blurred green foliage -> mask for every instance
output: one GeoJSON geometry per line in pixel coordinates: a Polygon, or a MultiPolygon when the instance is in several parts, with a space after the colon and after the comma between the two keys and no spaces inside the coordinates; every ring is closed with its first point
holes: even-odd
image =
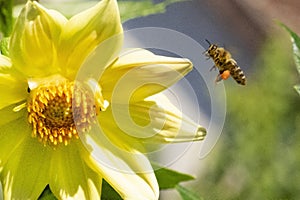
{"type": "Polygon", "coordinates": [[[12,7],[13,3],[12,0],[0,0],[0,34],[2,33],[4,37],[8,37],[10,35],[12,28],[12,20],[13,22],[12,13],[12,7]]]}
{"type": "Polygon", "coordinates": [[[154,14],[165,13],[166,9],[167,6],[177,2],[185,1],[187,0],[166,0],[162,2],[154,4],[152,0],[134,1],[121,1],[119,0],[118,2],[121,15],[121,18],[123,22],[137,17],[143,17],[154,14]]]}
{"type": "Polygon", "coordinates": [[[188,189],[187,188],[182,186],[178,184],[177,186],[176,184],[176,189],[180,195],[182,199],[183,200],[202,200],[204,199],[200,197],[192,191],[188,189]]]}
{"type": "MultiPolygon", "coordinates": [[[[118,4],[121,18],[122,22],[135,18],[142,17],[155,14],[164,13],[167,7],[168,6],[174,3],[181,2],[187,0],[166,0],[159,3],[155,3],[151,0],[142,0],[138,1],[132,0],[118,0],[118,4]]],[[[99,2],[99,0],[92,0],[88,1],[80,0],[76,0],[69,2],[68,1],[63,3],[57,2],[52,2],[48,0],[39,2],[46,7],[49,8],[60,11],[62,13],[68,18],[69,18],[78,13],[93,6],[99,2]]],[[[26,2],[20,0],[16,2],[20,5],[14,6],[14,15],[18,16],[17,15],[23,7],[26,2]]]]}
{"type": "Polygon", "coordinates": [[[263,199],[272,199],[276,200],[291,199],[300,199],[299,184],[300,186],[300,173],[299,169],[300,163],[300,107],[299,96],[293,88],[293,85],[297,82],[298,74],[293,61],[291,46],[290,41],[287,37],[273,36],[266,43],[256,64],[253,68],[253,72],[252,76],[248,77],[248,84],[245,88],[234,85],[226,87],[227,97],[227,117],[223,133],[217,146],[209,156],[211,157],[203,176],[199,178],[200,182],[196,187],[200,194],[206,199],[240,199],[244,200],[263,199]]]}

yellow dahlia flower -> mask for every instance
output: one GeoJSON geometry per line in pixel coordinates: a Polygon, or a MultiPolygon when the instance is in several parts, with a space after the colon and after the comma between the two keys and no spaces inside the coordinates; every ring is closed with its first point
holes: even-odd
{"type": "Polygon", "coordinates": [[[205,129],[182,115],[164,96],[158,93],[174,83],[191,70],[192,64],[186,59],[157,56],[143,49],[131,49],[113,58],[118,52],[122,39],[122,27],[116,0],[103,0],[93,7],[67,19],[57,11],[47,9],[36,2],[28,1],[16,21],[9,43],[9,56],[0,55],[0,175],[5,199],[37,199],[48,184],[55,196],[61,199],[99,199],[101,195],[101,185],[103,178],[125,199],[158,199],[159,191],[157,182],[149,161],[144,154],[149,144],[202,140],[205,135],[205,129]],[[79,73],[82,66],[88,66],[101,74],[97,80],[88,72],[84,72],[85,78],[79,73]],[[95,48],[116,36],[105,50],[95,48]],[[95,50],[102,55],[99,59],[88,59],[95,50]],[[158,86],[157,79],[163,84],[158,86]]]}

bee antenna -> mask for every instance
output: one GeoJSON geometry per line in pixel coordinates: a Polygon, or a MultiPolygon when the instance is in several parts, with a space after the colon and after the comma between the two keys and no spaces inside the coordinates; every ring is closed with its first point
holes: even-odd
{"type": "Polygon", "coordinates": [[[211,45],[210,41],[206,39],[204,40],[210,45],[211,45]]]}

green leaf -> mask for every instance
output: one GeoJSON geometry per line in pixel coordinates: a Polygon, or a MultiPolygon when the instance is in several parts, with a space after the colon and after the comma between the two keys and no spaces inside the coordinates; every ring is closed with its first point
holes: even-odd
{"type": "Polygon", "coordinates": [[[10,35],[12,28],[13,23],[12,10],[12,0],[0,0],[0,32],[2,32],[4,36],[4,37],[8,37],[10,35]]]}
{"type": "Polygon", "coordinates": [[[175,187],[177,191],[178,191],[181,196],[183,200],[203,200],[203,198],[201,198],[193,192],[184,187],[180,185],[176,185],[176,187],[175,187]]]}
{"type": "MultiPolygon", "coordinates": [[[[279,23],[280,27],[281,26],[290,34],[292,43],[293,49],[294,60],[299,74],[300,74],[300,37],[288,27],[284,24],[283,23],[279,23]]],[[[296,91],[300,94],[300,85],[295,85],[294,87],[296,91]]]]}
{"type": "MultiPolygon", "coordinates": [[[[160,168],[157,170],[155,170],[155,174],[158,182],[159,183],[159,187],[161,190],[175,188],[177,184],[181,182],[193,180],[195,178],[190,175],[181,173],[170,169],[164,168],[160,168]]],[[[158,166],[154,167],[157,168],[157,167],[158,166]]]]}
{"type": "Polygon", "coordinates": [[[118,193],[103,179],[102,181],[102,185],[101,200],[122,200],[122,199],[118,193]]]}
{"type": "Polygon", "coordinates": [[[283,23],[279,23],[290,35],[291,37],[293,49],[294,58],[297,69],[300,75],[300,37],[294,32],[285,25],[283,23]]]}
{"type": "Polygon", "coordinates": [[[0,54],[7,56],[9,55],[8,45],[9,43],[9,38],[5,37],[7,38],[2,38],[4,39],[0,40],[0,54]]]}
{"type": "Polygon", "coordinates": [[[48,185],[47,185],[43,192],[42,193],[39,197],[38,200],[57,200],[57,199],[51,191],[48,185]]]}

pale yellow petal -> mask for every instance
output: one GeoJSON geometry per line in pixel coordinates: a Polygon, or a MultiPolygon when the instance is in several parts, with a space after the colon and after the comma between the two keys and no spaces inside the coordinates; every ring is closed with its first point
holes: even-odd
{"type": "MultiPolygon", "coordinates": [[[[150,97],[145,101],[136,102],[129,105],[123,104],[112,104],[110,109],[98,115],[99,123],[103,131],[111,141],[112,141],[121,148],[126,149],[126,145],[132,146],[139,147],[136,143],[140,142],[143,143],[168,143],[187,142],[203,140],[206,134],[206,129],[182,113],[162,94],[158,94],[154,97],[150,97]],[[110,134],[109,128],[116,134],[110,134]],[[120,141],[127,141],[125,144],[120,141]]],[[[138,149],[142,151],[142,148],[138,149]]]]}
{"type": "Polygon", "coordinates": [[[103,177],[120,195],[124,199],[158,199],[159,191],[158,184],[155,175],[149,162],[147,158],[141,153],[137,151],[132,147],[131,151],[125,151],[116,147],[112,142],[106,139],[105,135],[98,132],[94,132],[93,135],[90,134],[85,137],[86,145],[90,149],[91,153],[90,157],[86,158],[86,162],[90,163],[91,167],[103,176],[103,177]]]}
{"type": "Polygon", "coordinates": [[[27,92],[27,87],[26,79],[22,77],[19,73],[12,68],[11,62],[9,58],[4,56],[0,55],[0,89],[1,93],[0,104],[0,109],[1,109],[12,104],[25,100],[28,95],[27,92]]]}
{"type": "MultiPolygon", "coordinates": [[[[130,151],[133,147],[138,150],[144,152],[144,146],[140,143],[139,138],[134,137],[131,135],[135,135],[136,131],[134,129],[134,132],[129,132],[133,134],[128,134],[125,129],[124,131],[117,120],[116,122],[112,107],[110,106],[109,105],[108,109],[103,112],[100,112],[98,116],[99,126],[97,123],[95,127],[100,126],[101,130],[101,133],[105,134],[105,137],[118,148],[122,149],[126,151],[130,151]]],[[[123,117],[122,112],[123,111],[125,110],[118,110],[117,108],[118,115],[122,115],[119,117],[123,117]]]]}
{"type": "Polygon", "coordinates": [[[180,58],[167,57],[154,55],[154,54],[146,50],[140,49],[131,49],[124,52],[114,64],[106,69],[100,79],[100,84],[103,89],[103,94],[104,98],[116,103],[124,103],[140,101],[167,88],[182,78],[192,69],[192,64],[189,60],[180,58]]]}
{"type": "Polygon", "coordinates": [[[54,151],[52,153],[52,159],[53,160],[49,161],[51,168],[49,177],[50,181],[49,183],[51,191],[60,199],[100,199],[101,193],[101,189],[102,177],[90,168],[87,165],[82,158],[88,156],[88,153],[86,149],[83,149],[80,140],[76,141],[72,141],[68,146],[63,146],[59,147],[54,151]]]}
{"type": "MultiPolygon", "coordinates": [[[[103,0],[96,4],[95,6],[80,13],[71,18],[65,26],[62,34],[61,39],[59,50],[59,62],[64,68],[63,74],[70,78],[74,78],[79,68],[87,57],[96,46],[110,38],[122,34],[122,25],[121,25],[118,7],[116,0],[103,0]]],[[[115,45],[110,45],[109,47],[102,50],[102,54],[107,54],[107,52],[113,52],[109,54],[113,54],[116,48],[115,45]]],[[[117,44],[120,40],[116,40],[117,44]]]]}
{"type": "Polygon", "coordinates": [[[149,109],[151,116],[151,120],[164,122],[164,126],[160,130],[156,129],[156,134],[152,137],[147,138],[146,142],[157,142],[170,143],[187,142],[204,140],[207,132],[205,128],[199,124],[194,121],[198,119],[193,120],[189,117],[172,104],[168,98],[163,94],[160,93],[150,97],[148,97],[146,103],[143,102],[135,104],[140,109],[132,109],[135,117],[136,121],[144,121],[146,116],[141,113],[149,109]],[[149,102],[156,102],[156,107],[148,106],[149,102]]]}
{"type": "Polygon", "coordinates": [[[3,185],[3,189],[4,199],[37,199],[48,183],[49,175],[49,162],[50,158],[49,149],[44,147],[39,141],[31,137],[31,129],[23,117],[0,127],[0,144],[1,142],[0,155],[1,181],[3,185]]]}
{"type": "Polygon", "coordinates": [[[19,118],[27,115],[27,111],[26,109],[22,109],[16,112],[16,111],[13,110],[18,106],[22,105],[24,103],[22,102],[18,102],[20,103],[12,104],[10,105],[1,109],[0,110],[0,116],[3,116],[1,117],[0,118],[0,126],[1,126],[9,122],[19,118]]]}
{"type": "Polygon", "coordinates": [[[48,10],[35,1],[28,1],[26,5],[22,10],[19,17],[18,17],[11,36],[9,52],[10,56],[15,67],[21,72],[30,77],[37,77],[46,76],[59,72],[59,67],[57,64],[57,46],[60,33],[66,20],[62,15],[54,11],[48,10]]]}

